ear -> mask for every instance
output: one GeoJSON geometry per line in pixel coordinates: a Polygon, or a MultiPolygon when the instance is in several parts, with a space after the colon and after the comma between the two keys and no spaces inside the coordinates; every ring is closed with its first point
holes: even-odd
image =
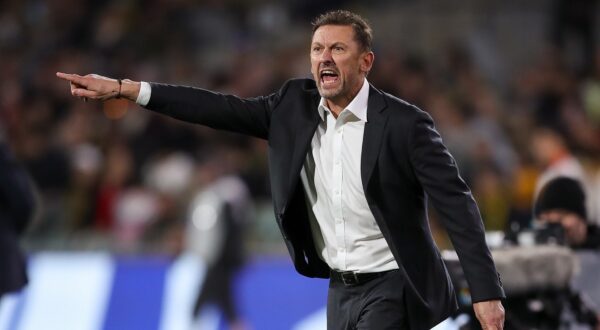
{"type": "Polygon", "coordinates": [[[371,70],[374,60],[374,53],[371,51],[366,51],[361,54],[360,65],[360,71],[365,73],[366,75],[371,70]]]}

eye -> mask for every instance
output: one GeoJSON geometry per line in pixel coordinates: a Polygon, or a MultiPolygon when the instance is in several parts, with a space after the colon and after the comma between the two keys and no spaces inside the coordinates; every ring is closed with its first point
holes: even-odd
{"type": "Polygon", "coordinates": [[[339,52],[343,52],[344,50],[345,49],[341,46],[334,46],[333,49],[334,51],[339,52]]]}
{"type": "Polygon", "coordinates": [[[322,47],[318,46],[313,46],[312,48],[312,52],[316,53],[321,51],[322,47]]]}

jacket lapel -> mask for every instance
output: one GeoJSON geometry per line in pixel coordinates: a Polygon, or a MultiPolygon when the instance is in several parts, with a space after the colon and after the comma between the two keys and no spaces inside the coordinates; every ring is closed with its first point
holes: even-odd
{"type": "Polygon", "coordinates": [[[309,98],[308,103],[311,105],[309,111],[301,111],[299,115],[297,116],[295,124],[296,129],[290,168],[288,184],[284,204],[284,209],[299,180],[300,172],[305,160],[306,155],[308,151],[310,143],[318,125],[320,118],[318,114],[318,109],[319,95],[316,91],[306,96],[309,98]]]}
{"type": "MultiPolygon", "coordinates": [[[[365,126],[363,140],[361,162],[361,178],[365,192],[374,168],[376,164],[387,119],[387,114],[383,111],[386,107],[386,103],[381,92],[370,86],[367,116],[367,122],[365,126]]],[[[289,179],[283,203],[284,206],[282,212],[284,212],[288,202],[299,180],[299,174],[307,153],[312,138],[318,125],[320,119],[317,108],[319,100],[319,96],[316,92],[308,95],[309,99],[308,101],[311,106],[307,111],[301,111],[296,119],[295,128],[296,126],[295,139],[290,166],[289,179]]]]}
{"type": "Polygon", "coordinates": [[[387,122],[387,114],[383,111],[386,107],[386,103],[384,99],[383,94],[372,86],[370,86],[367,115],[367,123],[365,124],[362,149],[361,162],[361,177],[365,194],[367,191],[367,187],[377,161],[385,126],[387,122]]]}

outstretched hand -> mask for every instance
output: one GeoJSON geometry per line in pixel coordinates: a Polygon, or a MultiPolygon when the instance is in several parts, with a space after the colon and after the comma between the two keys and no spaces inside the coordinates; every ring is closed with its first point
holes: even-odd
{"type": "Polygon", "coordinates": [[[120,85],[118,80],[94,74],[90,74],[83,76],[58,72],[55,74],[60,78],[70,82],[71,95],[81,98],[85,100],[90,99],[104,101],[119,97],[126,98],[130,100],[135,101],[139,92],[139,83],[124,79],[120,85]]]}
{"type": "Polygon", "coordinates": [[[477,318],[479,321],[483,330],[499,330],[503,329],[504,325],[505,312],[500,300],[493,300],[489,301],[484,301],[473,304],[473,308],[477,318]]]}

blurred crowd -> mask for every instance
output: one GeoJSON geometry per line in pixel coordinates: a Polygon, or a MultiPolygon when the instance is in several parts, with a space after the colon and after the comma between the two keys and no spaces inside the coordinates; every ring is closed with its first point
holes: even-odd
{"type": "MultiPolygon", "coordinates": [[[[308,50],[311,18],[328,8],[347,8],[365,15],[375,26],[375,66],[368,78],[376,87],[402,98],[430,113],[478,202],[487,229],[514,232],[531,225],[533,199],[543,183],[558,174],[581,179],[588,193],[588,221],[600,221],[600,53],[596,48],[596,1],[535,1],[544,15],[544,40],[529,52],[518,51],[522,65],[507,67],[488,60],[516,54],[492,54],[474,46],[466,34],[436,45],[436,53],[418,47],[420,40],[405,46],[394,42],[396,34],[410,35],[411,31],[396,31],[389,21],[377,20],[401,10],[414,10],[415,1],[371,1],[368,8],[358,2],[338,0],[326,4],[316,1],[206,1],[176,0],[132,1],[11,0],[0,3],[0,134],[32,176],[38,195],[39,212],[25,239],[30,249],[84,249],[107,248],[125,252],[147,251],[173,254],[181,249],[192,197],[202,189],[216,159],[219,175],[238,175],[246,183],[256,204],[269,204],[266,142],[187,124],[153,114],[119,99],[104,104],[72,98],[67,85],[55,78],[54,72],[93,73],[115,77],[191,85],[247,97],[272,93],[288,78],[309,76],[308,50]]],[[[487,35],[488,43],[497,43],[493,35],[487,35]]],[[[439,236],[439,244],[445,246],[444,238],[439,236]]]]}

